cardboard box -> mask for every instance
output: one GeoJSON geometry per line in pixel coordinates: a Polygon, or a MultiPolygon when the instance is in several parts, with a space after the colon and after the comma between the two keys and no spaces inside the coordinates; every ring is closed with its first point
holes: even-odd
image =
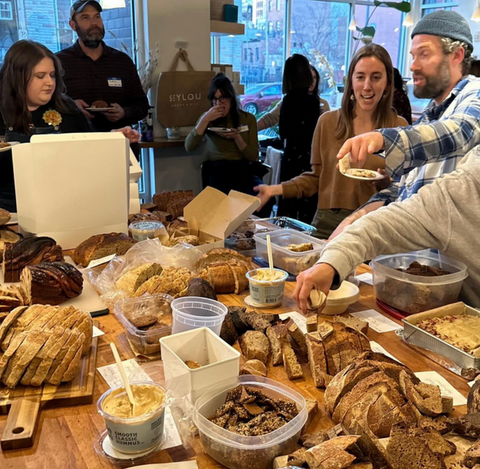
{"type": "Polygon", "coordinates": [[[233,387],[239,374],[240,353],[228,344],[208,328],[204,327],[160,338],[162,358],[167,388],[177,397],[189,396],[192,403],[207,389],[216,384],[225,381],[233,387]],[[193,370],[184,363],[188,360],[195,361],[202,366],[193,370]]]}
{"type": "Polygon", "coordinates": [[[129,200],[129,143],[121,132],[110,133],[81,133],[36,135],[32,136],[30,143],[12,146],[19,227],[22,233],[53,237],[63,249],[72,249],[86,239],[95,234],[114,232],[127,232],[129,200]]]}
{"type": "Polygon", "coordinates": [[[218,190],[211,187],[207,187],[184,208],[184,217],[188,224],[189,233],[198,236],[202,242],[206,243],[197,247],[204,252],[217,247],[224,247],[224,240],[247,218],[260,206],[260,200],[256,197],[232,190],[228,196],[218,190]]]}

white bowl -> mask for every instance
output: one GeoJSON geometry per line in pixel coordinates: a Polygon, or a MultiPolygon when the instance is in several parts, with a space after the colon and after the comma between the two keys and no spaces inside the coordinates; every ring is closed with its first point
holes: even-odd
{"type": "Polygon", "coordinates": [[[360,295],[359,288],[351,282],[343,281],[340,287],[336,290],[331,290],[328,295],[325,308],[319,313],[323,315],[336,315],[344,313],[349,306],[357,301],[360,295]]]}

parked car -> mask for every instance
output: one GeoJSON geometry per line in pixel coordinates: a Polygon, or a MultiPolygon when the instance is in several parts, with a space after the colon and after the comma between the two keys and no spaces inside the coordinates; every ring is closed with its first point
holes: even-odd
{"type": "Polygon", "coordinates": [[[240,100],[243,110],[244,110],[255,115],[268,109],[271,104],[278,101],[282,98],[282,87],[281,83],[265,83],[256,85],[247,89],[244,95],[240,95],[240,100]]]}

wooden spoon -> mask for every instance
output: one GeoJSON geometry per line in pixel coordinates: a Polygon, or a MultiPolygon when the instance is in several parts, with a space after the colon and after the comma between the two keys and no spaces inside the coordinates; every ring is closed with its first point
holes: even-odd
{"type": "Polygon", "coordinates": [[[123,382],[127,393],[127,395],[131,405],[131,415],[134,416],[135,414],[135,410],[136,404],[131,387],[126,375],[122,362],[115,344],[112,341],[110,344],[115,360],[123,382]]]}

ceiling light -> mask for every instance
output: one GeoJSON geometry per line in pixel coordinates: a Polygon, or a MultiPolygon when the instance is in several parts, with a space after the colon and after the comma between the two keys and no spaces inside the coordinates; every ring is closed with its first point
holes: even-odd
{"type": "Polygon", "coordinates": [[[476,22],[480,21],[480,6],[478,3],[477,6],[471,18],[472,21],[476,21],[476,22]]]}
{"type": "Polygon", "coordinates": [[[355,31],[357,27],[357,23],[355,17],[353,16],[348,28],[349,30],[354,31],[355,31]]]}
{"type": "Polygon", "coordinates": [[[101,3],[102,8],[105,9],[123,8],[127,6],[126,5],[125,0],[102,0],[101,3]]]}

